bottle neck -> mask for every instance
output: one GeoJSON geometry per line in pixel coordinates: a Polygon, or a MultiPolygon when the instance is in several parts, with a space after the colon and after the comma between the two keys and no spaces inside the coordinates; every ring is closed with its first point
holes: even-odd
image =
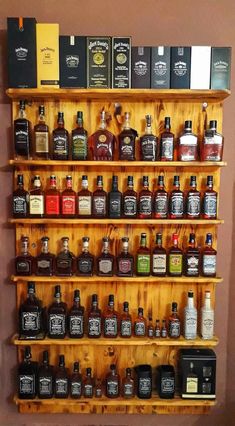
{"type": "Polygon", "coordinates": [[[145,132],[146,135],[152,134],[152,125],[148,123],[146,123],[145,132]]]}
{"type": "Polygon", "coordinates": [[[55,301],[57,304],[61,303],[61,294],[57,293],[55,296],[55,301]]]}
{"type": "Polygon", "coordinates": [[[208,310],[211,310],[211,299],[206,297],[205,299],[204,308],[204,309],[208,310]]]}
{"type": "Polygon", "coordinates": [[[20,108],[19,111],[18,118],[22,118],[20,119],[25,118],[26,118],[26,114],[24,109],[20,108]]]}
{"type": "Polygon", "coordinates": [[[47,254],[48,254],[49,251],[48,246],[48,242],[46,241],[44,241],[42,247],[42,253],[47,254]]]}
{"type": "Polygon", "coordinates": [[[107,126],[105,117],[103,116],[101,116],[100,124],[99,128],[103,130],[105,130],[107,126]]]}
{"type": "Polygon", "coordinates": [[[44,114],[40,114],[39,117],[39,124],[45,124],[45,115],[44,114]]]}
{"type": "Polygon", "coordinates": [[[21,241],[21,254],[26,255],[28,254],[28,241],[21,241]]]}
{"type": "Polygon", "coordinates": [[[194,309],[194,301],[193,297],[188,297],[188,308],[192,309],[193,307],[194,309]]]}

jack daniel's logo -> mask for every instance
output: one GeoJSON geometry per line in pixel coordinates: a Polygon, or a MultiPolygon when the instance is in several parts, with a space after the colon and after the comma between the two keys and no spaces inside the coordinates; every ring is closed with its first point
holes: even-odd
{"type": "Polygon", "coordinates": [[[21,47],[15,49],[16,57],[19,59],[25,59],[27,57],[28,53],[28,49],[21,47]]]}
{"type": "Polygon", "coordinates": [[[154,70],[155,74],[157,74],[161,76],[166,74],[167,70],[166,62],[160,61],[159,61],[154,64],[154,70]]]}
{"type": "Polygon", "coordinates": [[[79,62],[79,56],[77,55],[67,55],[66,58],[66,64],[68,68],[77,68],[79,64],[80,60],[79,62]]]}
{"type": "Polygon", "coordinates": [[[103,41],[103,42],[99,40],[97,40],[93,42],[90,42],[88,47],[90,50],[95,47],[102,47],[107,50],[109,49],[109,45],[108,43],[103,41]]]}
{"type": "Polygon", "coordinates": [[[142,76],[146,74],[148,70],[147,64],[148,63],[143,61],[139,61],[135,63],[134,70],[136,74],[142,76]]]}
{"type": "Polygon", "coordinates": [[[214,69],[219,71],[226,72],[228,68],[228,63],[224,61],[220,61],[222,60],[215,62],[214,65],[214,69]]]}
{"type": "Polygon", "coordinates": [[[185,62],[179,61],[174,64],[174,73],[178,76],[182,76],[186,74],[187,72],[187,66],[185,62]]]}

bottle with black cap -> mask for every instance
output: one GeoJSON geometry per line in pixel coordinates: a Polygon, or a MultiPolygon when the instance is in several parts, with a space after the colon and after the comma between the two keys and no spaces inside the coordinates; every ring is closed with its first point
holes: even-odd
{"type": "Polygon", "coordinates": [[[216,266],[217,262],[216,260],[217,256],[217,252],[212,246],[212,234],[207,232],[206,237],[205,246],[202,251],[202,255],[201,266],[202,270],[201,272],[203,276],[211,277],[215,277],[216,275],[216,266]]]}
{"type": "Polygon", "coordinates": [[[114,306],[114,295],[110,293],[108,300],[108,305],[104,311],[103,314],[103,327],[104,337],[110,338],[114,338],[118,336],[119,317],[118,312],[115,311],[114,306]]]}
{"type": "Polygon", "coordinates": [[[24,218],[28,216],[29,208],[29,192],[24,189],[24,178],[23,174],[18,174],[17,177],[17,189],[14,190],[12,198],[12,205],[13,217],[16,218],[24,218]]]}
{"type": "Polygon", "coordinates": [[[138,314],[134,322],[134,335],[138,337],[142,337],[146,336],[147,328],[146,319],[143,314],[143,309],[144,308],[140,307],[138,309],[138,314]]]}
{"type": "Polygon", "coordinates": [[[122,249],[120,254],[116,257],[117,263],[117,275],[120,276],[129,277],[133,276],[134,268],[134,258],[129,252],[129,238],[127,237],[123,237],[122,240],[122,249]]]}
{"type": "Polygon", "coordinates": [[[216,219],[217,217],[217,193],[213,188],[213,176],[207,176],[207,185],[203,198],[203,208],[202,206],[203,214],[203,218],[206,219],[216,219]]]}
{"type": "Polygon", "coordinates": [[[156,161],[158,156],[158,138],[153,134],[152,129],[152,116],[148,114],[145,116],[146,124],[145,129],[145,133],[140,138],[140,157],[141,161],[156,161]]]}
{"type": "Polygon", "coordinates": [[[84,308],[80,303],[80,291],[78,290],[74,290],[74,298],[73,305],[70,310],[68,316],[68,329],[69,337],[72,338],[82,338],[84,335],[84,308]]]}
{"type": "Polygon", "coordinates": [[[137,131],[131,128],[130,123],[130,113],[125,111],[124,116],[124,121],[122,130],[118,137],[119,143],[119,160],[128,161],[134,161],[135,159],[135,142],[136,138],[138,135],[137,131]]]}
{"type": "Polygon", "coordinates": [[[195,176],[191,176],[190,179],[190,188],[186,196],[185,208],[186,218],[191,219],[198,219],[200,218],[201,208],[201,195],[199,191],[197,189],[197,177],[195,176]]]}
{"type": "Polygon", "coordinates": [[[155,276],[164,276],[166,275],[167,267],[167,257],[166,250],[162,245],[162,234],[157,232],[156,237],[156,244],[152,252],[152,260],[151,264],[152,270],[152,275],[155,276]]]}
{"type": "Polygon", "coordinates": [[[94,380],[92,376],[92,369],[90,368],[86,368],[86,375],[83,381],[83,396],[86,398],[92,398],[94,394],[94,380]]]}
{"type": "Polygon", "coordinates": [[[115,364],[111,364],[110,367],[110,372],[107,374],[105,382],[106,382],[106,396],[113,399],[118,397],[120,394],[120,377],[118,373],[117,374],[116,366],[115,364]]]}
{"type": "Polygon", "coordinates": [[[78,192],[77,197],[77,212],[79,217],[84,218],[90,218],[92,214],[92,194],[90,190],[89,192],[88,185],[88,178],[87,174],[82,176],[82,181],[81,185],[82,187],[80,191],[78,192]]]}
{"type": "Polygon", "coordinates": [[[101,337],[101,311],[98,306],[98,298],[97,294],[93,294],[92,297],[91,308],[89,312],[88,311],[87,323],[88,321],[87,328],[87,333],[89,338],[97,338],[101,337]]]}
{"type": "Polygon", "coordinates": [[[169,218],[172,219],[179,219],[184,217],[184,196],[183,191],[180,190],[180,177],[177,175],[174,176],[173,185],[173,189],[170,194],[169,201],[169,218]]]}
{"type": "Polygon", "coordinates": [[[79,362],[74,362],[73,371],[73,372],[70,378],[70,394],[71,398],[76,399],[77,399],[81,398],[82,392],[82,377],[79,371],[79,362]]]}
{"type": "Polygon", "coordinates": [[[127,188],[125,192],[123,194],[123,216],[126,217],[131,218],[135,218],[137,215],[137,193],[134,189],[134,185],[133,176],[128,176],[127,181],[127,188]]]}
{"type": "Polygon", "coordinates": [[[49,159],[50,155],[49,138],[49,130],[48,126],[45,121],[45,109],[44,105],[40,105],[38,110],[39,118],[38,122],[34,127],[34,157],[37,159],[49,159]]]}
{"type": "Polygon", "coordinates": [[[37,392],[37,363],[31,361],[31,350],[30,346],[26,346],[24,350],[24,357],[23,362],[20,363],[18,367],[18,397],[21,399],[35,399],[37,392]]]}
{"type": "Polygon", "coordinates": [[[165,189],[164,180],[164,176],[159,174],[157,184],[158,185],[157,189],[154,194],[153,203],[154,217],[157,219],[166,219],[168,216],[168,194],[166,190],[165,189]]]}
{"type": "Polygon", "coordinates": [[[110,192],[108,194],[108,216],[111,218],[120,218],[121,216],[122,202],[122,194],[118,189],[118,176],[112,176],[112,188],[110,192]]]}
{"type": "Polygon", "coordinates": [[[41,252],[35,259],[35,274],[38,276],[51,276],[54,274],[55,260],[55,255],[51,253],[50,253],[48,244],[50,239],[46,236],[45,236],[41,238],[41,252]]]}
{"type": "Polygon", "coordinates": [[[143,176],[142,181],[143,189],[140,191],[139,196],[138,204],[139,206],[138,211],[139,209],[139,217],[143,219],[148,219],[152,217],[153,207],[153,195],[152,191],[149,190],[149,180],[148,176],[143,176]]]}
{"type": "Polygon", "coordinates": [[[120,321],[120,333],[121,337],[128,338],[130,338],[132,335],[132,318],[130,313],[129,312],[129,304],[126,300],[123,304],[123,313],[121,314],[120,321]]]}
{"type": "Polygon", "coordinates": [[[87,139],[88,141],[87,131],[84,129],[83,124],[83,112],[81,111],[77,111],[77,118],[76,120],[77,126],[76,128],[72,130],[72,138],[71,142],[72,160],[87,160],[88,158],[88,144],[87,139]]]}
{"type": "Polygon", "coordinates": [[[110,252],[110,238],[108,237],[103,237],[102,242],[103,242],[102,253],[97,258],[97,275],[100,276],[113,276],[114,272],[114,257],[110,252]]]}
{"type": "Polygon", "coordinates": [[[165,117],[165,123],[164,130],[160,137],[160,160],[163,161],[173,161],[174,159],[174,135],[171,131],[171,126],[170,117],[165,117]]]}
{"type": "Polygon", "coordinates": [[[53,368],[49,363],[49,354],[47,350],[43,352],[43,359],[42,363],[39,367],[38,374],[38,397],[42,399],[49,399],[53,397],[53,383],[54,379],[53,374],[53,368]]]}
{"type": "Polygon", "coordinates": [[[189,238],[189,243],[187,248],[184,253],[184,274],[187,276],[199,276],[200,260],[200,252],[196,245],[195,233],[190,233],[189,238]]]}
{"type": "Polygon", "coordinates": [[[33,338],[37,336],[42,332],[43,328],[42,308],[42,304],[40,300],[36,297],[35,292],[35,283],[30,281],[28,283],[28,294],[26,300],[20,305],[19,312],[19,332],[22,337],[33,338]]]}
{"type": "Polygon", "coordinates": [[[122,394],[123,398],[128,399],[130,399],[134,397],[135,386],[134,385],[134,381],[131,374],[131,368],[126,368],[126,374],[122,381],[122,394]]]}
{"type": "Polygon", "coordinates": [[[180,319],[177,312],[178,306],[179,305],[175,302],[172,302],[172,312],[169,318],[168,324],[169,332],[169,337],[175,339],[175,338],[179,338],[181,333],[181,328],[180,319]]]}
{"type": "Polygon", "coordinates": [[[205,133],[201,148],[201,161],[222,161],[223,155],[224,138],[223,135],[217,132],[217,121],[215,120],[211,120],[209,124],[209,129],[206,130],[205,133]]]}
{"type": "Polygon", "coordinates": [[[104,192],[103,185],[103,176],[99,175],[98,177],[97,175],[97,189],[93,192],[92,203],[92,213],[93,217],[103,218],[107,216],[107,194],[105,190],[104,192]]]}
{"type": "Polygon", "coordinates": [[[55,394],[55,398],[66,398],[68,397],[69,389],[69,378],[67,369],[65,366],[65,359],[64,355],[59,355],[59,360],[58,367],[55,373],[54,381],[54,385],[55,389],[54,390],[55,394]]]}
{"type": "Polygon", "coordinates": [[[30,121],[26,117],[25,108],[26,100],[19,100],[19,110],[18,117],[14,121],[14,147],[15,159],[30,159],[32,154],[31,129],[31,125],[30,121]]]}
{"type": "Polygon", "coordinates": [[[179,138],[178,149],[178,160],[181,161],[196,161],[198,158],[198,139],[196,135],[192,133],[192,121],[190,120],[186,120],[185,123],[185,127],[183,132],[179,138]]]}
{"type": "Polygon", "coordinates": [[[48,309],[48,316],[47,314],[48,322],[48,336],[49,338],[58,339],[62,339],[65,337],[66,333],[66,325],[67,309],[67,305],[63,302],[61,300],[61,292],[60,285],[56,285],[55,288],[54,297],[55,299],[48,309]]]}
{"type": "Polygon", "coordinates": [[[64,113],[62,112],[58,112],[58,116],[57,123],[58,124],[57,128],[53,130],[52,135],[52,155],[54,160],[68,160],[69,158],[69,135],[68,131],[64,128],[64,113]]]}

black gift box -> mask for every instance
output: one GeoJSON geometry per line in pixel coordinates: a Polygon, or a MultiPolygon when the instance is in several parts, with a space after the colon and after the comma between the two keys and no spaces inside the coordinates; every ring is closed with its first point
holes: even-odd
{"type": "Polygon", "coordinates": [[[217,90],[226,89],[230,89],[230,85],[231,63],[231,47],[212,47],[211,58],[211,89],[217,90]]]}
{"type": "Polygon", "coordinates": [[[167,89],[170,88],[170,47],[163,46],[151,47],[151,88],[167,89]]]}
{"type": "Polygon", "coordinates": [[[60,36],[59,39],[60,73],[60,87],[71,88],[79,87],[80,88],[86,88],[87,84],[86,77],[86,37],[80,36],[60,36]]]}
{"type": "Polygon", "coordinates": [[[191,47],[181,47],[172,47],[171,50],[171,88],[178,89],[189,89],[190,85],[191,62],[191,47]]]}
{"type": "Polygon", "coordinates": [[[87,88],[111,88],[111,37],[92,37],[88,36],[87,39],[87,88]]]}
{"type": "Polygon", "coordinates": [[[131,81],[132,79],[132,88],[150,88],[150,78],[151,56],[151,48],[149,47],[132,47],[132,61],[131,59],[132,64],[131,68],[132,76],[131,81]]]}
{"type": "Polygon", "coordinates": [[[131,83],[130,79],[131,77],[131,37],[113,37],[112,40],[112,88],[131,88],[131,83]]]}

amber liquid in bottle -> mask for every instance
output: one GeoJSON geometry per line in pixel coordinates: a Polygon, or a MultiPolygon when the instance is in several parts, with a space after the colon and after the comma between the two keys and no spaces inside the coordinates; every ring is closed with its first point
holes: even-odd
{"type": "Polygon", "coordinates": [[[124,117],[124,121],[123,128],[118,138],[119,140],[119,160],[128,161],[134,161],[135,159],[135,142],[136,138],[138,135],[137,131],[131,128],[130,125],[130,114],[129,112],[125,112],[124,117]]]}
{"type": "Polygon", "coordinates": [[[209,125],[209,129],[207,130],[206,130],[201,149],[201,161],[222,161],[223,156],[223,152],[224,140],[223,136],[217,132],[217,121],[215,120],[211,120],[209,125]]]}
{"type": "Polygon", "coordinates": [[[110,372],[107,374],[105,382],[106,386],[106,396],[109,398],[118,398],[120,394],[120,379],[119,375],[116,370],[116,366],[115,364],[111,364],[110,367],[110,372]]]}
{"type": "Polygon", "coordinates": [[[172,312],[169,318],[168,325],[169,331],[168,329],[169,335],[169,337],[174,338],[179,338],[180,336],[181,330],[181,326],[179,317],[177,311],[177,304],[178,303],[174,302],[172,304],[172,312]]]}
{"type": "Polygon", "coordinates": [[[15,271],[16,275],[23,276],[29,276],[33,274],[34,272],[34,258],[29,252],[29,238],[26,236],[22,236],[21,239],[21,253],[15,259],[15,271]]]}
{"type": "Polygon", "coordinates": [[[203,197],[203,208],[202,206],[203,214],[203,218],[206,219],[216,219],[217,217],[217,193],[213,188],[213,176],[207,176],[207,187],[203,197]]]}
{"type": "Polygon", "coordinates": [[[50,338],[57,339],[61,339],[65,338],[66,332],[67,307],[66,303],[62,302],[61,299],[61,292],[60,287],[58,284],[56,287],[55,285],[54,301],[50,306],[48,309],[47,320],[48,318],[48,337],[50,338]]]}
{"type": "Polygon", "coordinates": [[[71,398],[76,399],[77,399],[81,398],[82,392],[82,376],[79,371],[79,362],[74,362],[73,372],[70,378],[70,394],[71,398]]]}
{"type": "Polygon", "coordinates": [[[24,179],[22,174],[18,174],[17,177],[17,188],[13,193],[12,199],[12,203],[13,217],[16,218],[24,218],[28,216],[29,206],[29,193],[24,188],[24,179]]]}
{"type": "Polygon", "coordinates": [[[215,277],[216,275],[216,264],[217,252],[212,246],[212,236],[211,232],[206,234],[206,239],[205,246],[202,251],[202,266],[201,264],[202,271],[202,275],[204,276],[211,277],[215,277]]]}
{"type": "Polygon", "coordinates": [[[54,274],[55,260],[55,255],[49,252],[48,243],[50,238],[45,236],[41,238],[41,244],[42,248],[41,249],[41,253],[36,257],[35,262],[35,274],[38,276],[51,276],[54,274]]]}
{"type": "Polygon", "coordinates": [[[58,126],[57,128],[53,130],[52,137],[52,141],[53,159],[56,160],[68,160],[69,158],[69,135],[68,131],[64,128],[64,116],[63,112],[58,112],[58,117],[57,122],[58,126]]]}
{"type": "Polygon", "coordinates": [[[154,216],[155,218],[160,219],[166,219],[168,216],[168,195],[164,185],[164,176],[159,174],[158,179],[158,187],[154,194],[153,204],[154,216]]]}
{"type": "Polygon", "coordinates": [[[184,217],[184,195],[182,191],[180,189],[180,181],[179,176],[174,176],[173,189],[170,195],[169,202],[169,218],[172,219],[179,219],[184,217]]]}
{"type": "Polygon", "coordinates": [[[137,193],[134,189],[133,176],[128,176],[127,181],[127,189],[123,194],[123,217],[126,218],[135,218],[137,215],[137,193]]]}
{"type": "Polygon", "coordinates": [[[122,395],[124,399],[130,399],[134,397],[135,386],[134,385],[134,381],[131,375],[131,370],[130,368],[126,368],[126,376],[123,378],[122,383],[122,395]]]}
{"type": "Polygon", "coordinates": [[[170,132],[171,128],[170,117],[165,117],[165,128],[163,132],[160,137],[160,160],[163,161],[173,161],[174,159],[174,134],[170,132]]]}
{"type": "Polygon", "coordinates": [[[177,234],[173,234],[173,246],[169,249],[168,256],[168,274],[171,276],[181,276],[183,271],[183,254],[182,250],[178,247],[178,236],[177,234]]]}
{"type": "Polygon", "coordinates": [[[101,111],[101,120],[99,128],[94,134],[90,137],[93,155],[93,160],[100,161],[110,161],[114,159],[115,136],[109,131],[107,130],[106,115],[105,111],[101,111]]]}
{"type": "Polygon", "coordinates": [[[192,121],[188,120],[186,121],[185,122],[185,126],[184,131],[180,137],[179,136],[178,153],[178,160],[181,161],[196,161],[198,158],[198,139],[196,135],[192,133],[192,121]]]}
{"type": "Polygon", "coordinates": [[[87,368],[86,371],[86,375],[83,382],[83,394],[84,398],[92,398],[94,394],[94,380],[92,377],[92,372],[91,368],[87,368]]]}
{"type": "Polygon", "coordinates": [[[134,322],[134,335],[137,337],[146,336],[147,327],[146,320],[143,315],[143,308],[139,307],[138,310],[138,315],[134,322]]]}
{"type": "Polygon", "coordinates": [[[92,297],[92,302],[90,311],[88,313],[88,337],[91,338],[97,338],[101,337],[101,311],[98,307],[98,298],[97,294],[93,294],[92,297]]]}
{"type": "Polygon", "coordinates": [[[143,176],[143,189],[140,191],[139,196],[139,218],[144,219],[148,219],[152,217],[153,205],[153,195],[151,191],[149,189],[149,181],[148,176],[143,176]]]}
{"type": "Polygon", "coordinates": [[[45,122],[45,108],[42,104],[39,107],[39,119],[38,123],[34,126],[34,155],[36,159],[46,159],[46,160],[50,158],[49,136],[49,129],[46,123],[45,122]]]}
{"type": "Polygon", "coordinates": [[[74,298],[73,305],[70,310],[68,316],[68,329],[69,337],[72,338],[82,338],[84,335],[84,308],[80,303],[80,291],[75,289],[74,294],[74,298]]]}
{"type": "Polygon", "coordinates": [[[68,246],[69,238],[67,237],[63,237],[62,239],[61,237],[62,245],[62,250],[57,256],[55,259],[55,274],[58,276],[71,276],[74,274],[75,270],[76,259],[74,255],[69,249],[69,244],[68,246]]]}
{"type": "Polygon", "coordinates": [[[191,176],[190,179],[190,189],[187,194],[186,199],[186,217],[189,219],[198,219],[200,218],[201,208],[201,195],[199,191],[197,189],[197,185],[196,176],[191,176]]]}
{"type": "Polygon", "coordinates": [[[92,213],[93,217],[99,218],[103,218],[107,216],[107,194],[103,189],[103,177],[101,176],[97,176],[97,189],[93,192],[92,203],[92,213]]]}
{"type": "Polygon", "coordinates": [[[199,269],[200,253],[195,243],[195,235],[194,233],[190,233],[189,242],[189,244],[185,252],[184,257],[184,274],[187,276],[199,276],[199,269]]]}
{"type": "Polygon", "coordinates": [[[111,338],[116,338],[118,334],[118,328],[119,322],[118,313],[115,311],[114,306],[114,295],[109,295],[109,299],[107,308],[104,310],[103,315],[103,327],[104,337],[111,338]]]}
{"type": "Polygon", "coordinates": [[[118,276],[129,277],[133,276],[134,270],[134,258],[129,252],[129,238],[127,237],[123,237],[122,240],[122,249],[121,253],[117,256],[116,261],[117,259],[117,274],[118,276]]]}
{"type": "Polygon", "coordinates": [[[83,112],[78,110],[77,115],[77,128],[73,129],[72,132],[71,145],[72,143],[72,160],[87,160],[88,156],[88,142],[87,131],[84,129],[83,124],[83,112]]]}
{"type": "Polygon", "coordinates": [[[128,302],[124,302],[123,305],[123,312],[120,317],[120,333],[121,337],[128,338],[130,338],[132,335],[132,318],[129,312],[129,304],[128,302]]]}
{"type": "Polygon", "coordinates": [[[97,275],[100,276],[113,276],[114,272],[114,256],[108,251],[110,251],[109,244],[110,246],[110,241],[109,237],[104,237],[103,240],[103,247],[101,255],[97,257],[97,275]]]}
{"type": "Polygon", "coordinates": [[[69,393],[69,378],[67,369],[65,366],[65,362],[64,355],[59,355],[59,364],[57,369],[55,373],[54,381],[55,391],[55,398],[67,398],[69,393]]]}
{"type": "Polygon", "coordinates": [[[145,116],[146,122],[145,133],[140,139],[140,159],[143,161],[156,161],[158,156],[158,139],[152,132],[152,117],[151,115],[147,115],[145,116]]]}
{"type": "Polygon", "coordinates": [[[78,257],[77,260],[77,275],[82,276],[91,276],[93,275],[94,265],[94,257],[89,251],[89,237],[83,237],[82,240],[83,245],[82,252],[78,257]]]}

